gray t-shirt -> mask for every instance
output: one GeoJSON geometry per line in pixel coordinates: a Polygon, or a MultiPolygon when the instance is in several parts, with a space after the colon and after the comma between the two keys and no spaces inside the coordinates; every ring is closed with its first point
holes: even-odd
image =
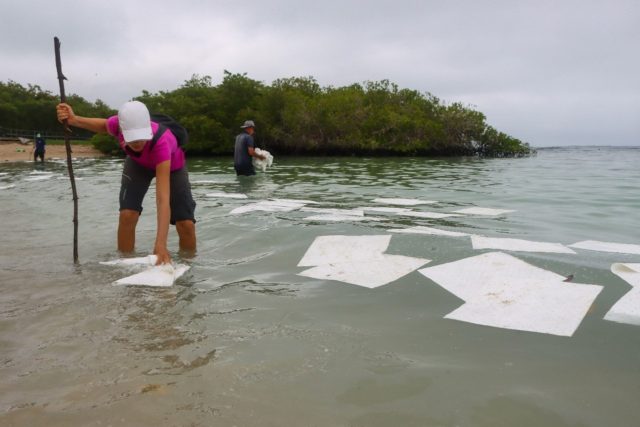
{"type": "Polygon", "coordinates": [[[249,155],[248,148],[251,147],[255,148],[253,137],[244,131],[243,133],[237,135],[235,142],[234,159],[234,167],[242,169],[253,169],[252,160],[251,156],[249,155]]]}

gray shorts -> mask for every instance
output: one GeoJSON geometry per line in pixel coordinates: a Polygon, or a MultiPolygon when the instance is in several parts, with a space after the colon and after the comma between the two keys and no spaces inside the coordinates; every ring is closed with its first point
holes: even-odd
{"type": "MultiPolygon", "coordinates": [[[[129,157],[126,157],[123,169],[119,199],[120,203],[120,210],[127,209],[138,211],[140,214],[143,210],[142,203],[152,179],[155,177],[155,171],[145,168],[141,166],[129,157]]],[[[187,170],[185,165],[182,169],[171,172],[170,177],[170,204],[171,214],[170,223],[174,225],[177,221],[190,220],[196,223],[194,215],[196,203],[193,199],[187,170]]]]}

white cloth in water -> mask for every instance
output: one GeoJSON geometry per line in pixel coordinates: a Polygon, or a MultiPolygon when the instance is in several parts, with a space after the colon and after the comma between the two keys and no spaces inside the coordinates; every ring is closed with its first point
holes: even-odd
{"type": "Polygon", "coordinates": [[[267,168],[272,166],[273,160],[273,156],[267,150],[263,150],[259,148],[255,148],[255,153],[267,157],[264,159],[260,159],[252,156],[252,161],[254,168],[261,170],[263,172],[265,172],[267,168]]]}
{"type": "Polygon", "coordinates": [[[465,304],[445,316],[446,318],[495,327],[565,336],[572,336],[602,288],[602,286],[564,282],[565,277],[531,265],[510,255],[498,252],[492,252],[453,262],[419,270],[421,273],[463,300],[465,304]]]}
{"type": "Polygon", "coordinates": [[[595,251],[616,253],[631,254],[640,255],[640,245],[604,242],[588,240],[575,243],[567,246],[574,248],[590,250],[595,251]]]}
{"type": "Polygon", "coordinates": [[[247,199],[248,197],[247,195],[239,193],[230,193],[216,192],[214,193],[208,193],[207,192],[206,197],[219,198],[224,198],[243,199],[247,199]]]}
{"type": "Polygon", "coordinates": [[[410,209],[406,208],[388,207],[360,207],[359,210],[376,212],[381,213],[385,213],[398,214],[406,212],[410,212],[410,209]]]}
{"type": "Polygon", "coordinates": [[[411,206],[425,204],[434,204],[438,201],[427,201],[415,199],[395,198],[377,198],[372,201],[378,203],[392,204],[391,205],[411,206]]]}
{"type": "Polygon", "coordinates": [[[458,217],[462,215],[449,213],[427,212],[410,211],[408,212],[399,213],[399,215],[420,218],[435,219],[439,219],[451,217],[458,217]]]}
{"type": "Polygon", "coordinates": [[[402,229],[392,229],[386,230],[394,233],[417,234],[434,235],[438,236],[457,237],[466,237],[471,235],[467,233],[448,231],[430,227],[420,226],[411,227],[402,229]]]}
{"type": "Polygon", "coordinates": [[[470,207],[472,208],[467,208],[454,211],[456,213],[466,214],[473,215],[479,215],[494,216],[503,214],[508,213],[515,212],[515,210],[499,209],[488,208],[474,207],[470,207]]]}
{"type": "Polygon", "coordinates": [[[381,286],[396,280],[419,268],[430,261],[429,260],[398,255],[384,255],[371,261],[353,264],[345,262],[333,264],[316,266],[299,273],[299,275],[324,280],[335,280],[369,288],[373,288],[381,286]]]}
{"type": "Polygon", "coordinates": [[[351,236],[339,235],[318,236],[308,249],[298,264],[299,267],[323,265],[337,263],[345,263],[366,262],[378,258],[385,252],[389,245],[392,235],[351,236]]]}
{"type": "Polygon", "coordinates": [[[158,266],[154,265],[157,261],[157,256],[152,254],[144,257],[118,259],[99,263],[103,265],[118,266],[148,266],[146,270],[118,280],[113,283],[115,285],[131,285],[160,287],[169,287],[173,285],[174,281],[185,273],[190,267],[183,264],[165,264],[158,266]]]}
{"type": "Polygon", "coordinates": [[[37,181],[41,181],[50,179],[55,175],[51,174],[47,174],[49,175],[38,175],[29,177],[24,179],[24,181],[31,181],[29,182],[37,181]]]}
{"type": "Polygon", "coordinates": [[[136,265],[140,265],[153,266],[157,261],[157,256],[152,254],[144,257],[128,258],[124,258],[108,261],[99,262],[102,265],[127,266],[136,265]]]}
{"type": "Polygon", "coordinates": [[[233,214],[241,214],[253,211],[280,212],[288,212],[302,208],[306,204],[297,201],[281,200],[266,200],[254,203],[253,203],[233,209],[230,213],[233,214]]]}
{"type": "Polygon", "coordinates": [[[554,253],[560,253],[575,254],[575,252],[569,248],[561,244],[557,243],[540,242],[509,238],[496,238],[474,235],[471,237],[473,249],[491,249],[511,251],[533,252],[554,253]]]}
{"type": "Polygon", "coordinates": [[[616,263],[611,266],[611,271],[630,284],[633,288],[618,301],[609,311],[605,316],[604,319],[621,323],[640,325],[640,263],[625,264],[621,263],[616,263]]]}
{"type": "Polygon", "coordinates": [[[368,221],[379,221],[382,219],[375,217],[367,216],[363,216],[343,214],[324,214],[305,217],[304,220],[313,221],[318,221],[341,222],[350,222],[357,221],[355,222],[368,221]]]}
{"type": "Polygon", "coordinates": [[[332,215],[358,216],[364,216],[364,211],[361,209],[350,209],[328,208],[306,207],[302,207],[301,211],[308,212],[312,212],[321,214],[332,215]]]}
{"type": "Polygon", "coordinates": [[[316,238],[297,266],[316,266],[299,273],[299,275],[318,279],[335,280],[370,288],[378,287],[396,280],[429,262],[429,260],[396,255],[388,255],[383,253],[387,248],[391,239],[390,235],[365,236],[321,236],[316,238]]]}
{"type": "Polygon", "coordinates": [[[158,287],[169,287],[173,285],[176,279],[183,275],[191,267],[180,264],[175,265],[167,264],[162,264],[164,265],[154,266],[142,272],[117,280],[113,285],[132,285],[158,287]]]}

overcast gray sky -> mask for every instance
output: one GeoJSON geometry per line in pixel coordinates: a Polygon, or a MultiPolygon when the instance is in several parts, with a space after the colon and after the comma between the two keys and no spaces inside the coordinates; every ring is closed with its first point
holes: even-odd
{"type": "Polygon", "coordinates": [[[174,90],[193,74],[210,75],[217,85],[226,69],[269,84],[278,77],[314,76],[322,86],[338,86],[386,78],[402,87],[429,92],[447,102],[463,102],[486,114],[489,125],[536,146],[579,145],[640,145],[640,0],[423,0],[318,1],[288,0],[180,0],[126,0],[94,1],[7,0],[0,12],[0,81],[37,84],[53,93],[58,94],[52,37],[60,37],[67,93],[76,93],[93,102],[98,98],[115,108],[145,90],[174,90]]]}

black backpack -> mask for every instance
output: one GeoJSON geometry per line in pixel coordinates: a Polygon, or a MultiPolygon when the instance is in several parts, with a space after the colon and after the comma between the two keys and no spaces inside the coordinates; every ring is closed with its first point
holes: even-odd
{"type": "Polygon", "coordinates": [[[167,129],[170,130],[177,140],[179,148],[186,145],[188,141],[188,134],[187,130],[170,116],[162,114],[150,114],[151,120],[159,124],[159,128],[155,133],[151,141],[150,151],[153,148],[157,142],[167,129]]]}

